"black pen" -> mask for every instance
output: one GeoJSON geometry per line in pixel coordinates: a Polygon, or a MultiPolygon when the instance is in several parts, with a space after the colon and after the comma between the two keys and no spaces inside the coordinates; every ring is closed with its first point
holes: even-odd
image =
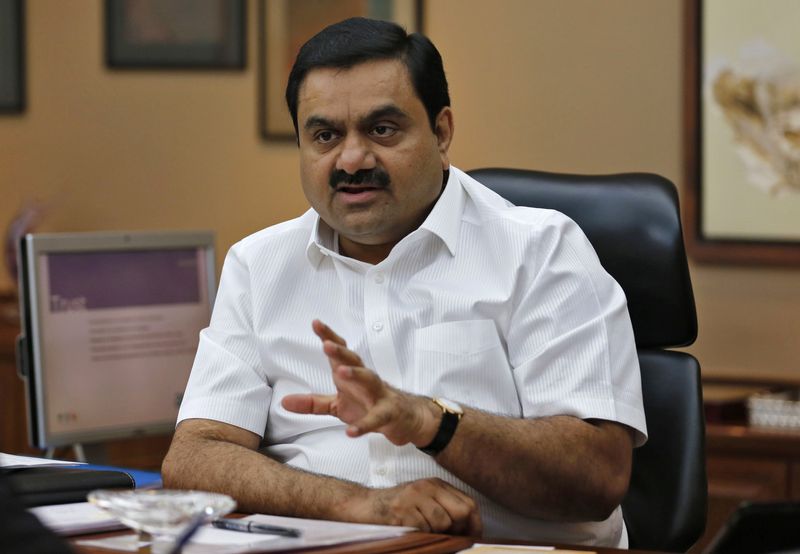
{"type": "Polygon", "coordinates": [[[257,523],[252,521],[241,521],[234,519],[217,519],[212,522],[212,526],[223,529],[242,532],[266,534],[276,535],[288,537],[301,537],[301,531],[297,529],[257,523]]]}

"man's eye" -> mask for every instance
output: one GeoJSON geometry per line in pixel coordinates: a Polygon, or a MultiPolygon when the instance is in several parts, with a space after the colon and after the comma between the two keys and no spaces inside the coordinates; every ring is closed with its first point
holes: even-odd
{"type": "Polygon", "coordinates": [[[334,140],[335,136],[334,132],[326,130],[325,131],[321,131],[316,134],[315,139],[318,142],[324,144],[334,140]]]}
{"type": "Polygon", "coordinates": [[[391,136],[396,132],[395,128],[385,125],[378,125],[373,128],[372,134],[379,137],[387,137],[391,136]]]}

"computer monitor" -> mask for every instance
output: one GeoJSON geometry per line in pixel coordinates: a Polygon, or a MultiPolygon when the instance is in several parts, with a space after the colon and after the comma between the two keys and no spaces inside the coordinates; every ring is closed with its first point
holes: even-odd
{"type": "Polygon", "coordinates": [[[18,369],[26,384],[30,445],[42,448],[104,441],[109,439],[172,432],[197,346],[199,331],[208,325],[215,291],[215,261],[212,232],[120,232],[60,234],[29,234],[22,238],[19,253],[19,273],[22,331],[17,344],[18,369]]]}

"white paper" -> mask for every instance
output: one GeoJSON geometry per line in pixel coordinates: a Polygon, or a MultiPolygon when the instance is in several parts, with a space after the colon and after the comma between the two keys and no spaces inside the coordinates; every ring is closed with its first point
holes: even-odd
{"type": "Polygon", "coordinates": [[[136,534],[123,535],[101,538],[103,539],[90,539],[75,541],[78,545],[125,552],[140,552],[143,548],[151,545],[151,541],[141,541],[136,534]]]}
{"type": "MultiPolygon", "coordinates": [[[[221,530],[208,526],[204,526],[199,529],[191,542],[181,550],[182,554],[242,554],[250,552],[261,552],[265,550],[264,545],[279,538],[273,535],[262,535],[221,530]]],[[[77,545],[124,552],[140,552],[142,547],[151,546],[153,542],[139,540],[136,534],[128,534],[97,539],[87,539],[75,541],[77,545]]]]}
{"type": "Polygon", "coordinates": [[[0,453],[0,467],[7,469],[12,469],[34,467],[47,467],[66,466],[83,465],[83,462],[64,461],[49,459],[0,453]]]}
{"type": "Polygon", "coordinates": [[[44,525],[60,535],[66,536],[126,528],[123,524],[103,510],[87,502],[34,507],[29,509],[44,525]]]}
{"type": "Polygon", "coordinates": [[[284,517],[259,514],[255,514],[244,518],[244,520],[271,525],[275,525],[299,529],[302,533],[302,537],[288,540],[301,541],[308,545],[312,544],[317,545],[334,544],[399,536],[418,529],[411,527],[363,524],[284,517]]]}
{"type": "Polygon", "coordinates": [[[204,526],[199,529],[196,535],[193,536],[190,542],[192,544],[215,545],[233,545],[237,546],[244,545],[252,545],[259,543],[278,540],[280,537],[276,535],[270,535],[240,532],[220,529],[210,526],[204,526]]]}
{"type": "Polygon", "coordinates": [[[475,543],[472,547],[460,551],[456,554],[466,554],[479,553],[483,552],[489,554],[494,550],[498,552],[521,552],[519,553],[531,552],[554,551],[556,547],[550,546],[518,545],[496,544],[491,544],[475,543]]]}
{"type": "MultiPolygon", "coordinates": [[[[359,524],[264,515],[255,514],[241,520],[299,529],[302,534],[300,538],[295,538],[255,533],[249,533],[219,529],[206,525],[201,527],[183,550],[184,554],[240,554],[306,548],[396,537],[417,529],[410,527],[359,524]]],[[[135,536],[125,535],[110,538],[81,540],[76,544],[122,551],[134,551],[136,547],[135,536]]]]}
{"type": "Polygon", "coordinates": [[[236,554],[306,548],[396,537],[417,529],[409,527],[358,524],[255,514],[242,519],[242,521],[253,521],[259,523],[300,529],[302,535],[298,539],[279,536],[217,529],[209,526],[202,527],[183,551],[187,554],[203,554],[209,552],[236,554]]]}

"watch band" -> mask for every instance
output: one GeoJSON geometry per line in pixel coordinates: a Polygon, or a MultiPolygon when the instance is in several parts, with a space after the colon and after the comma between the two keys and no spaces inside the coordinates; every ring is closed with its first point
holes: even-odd
{"type": "Polygon", "coordinates": [[[439,428],[431,443],[423,447],[416,447],[426,454],[434,456],[441,452],[448,445],[452,438],[463,414],[462,408],[453,402],[442,399],[431,399],[442,411],[442,417],[439,428]]]}

